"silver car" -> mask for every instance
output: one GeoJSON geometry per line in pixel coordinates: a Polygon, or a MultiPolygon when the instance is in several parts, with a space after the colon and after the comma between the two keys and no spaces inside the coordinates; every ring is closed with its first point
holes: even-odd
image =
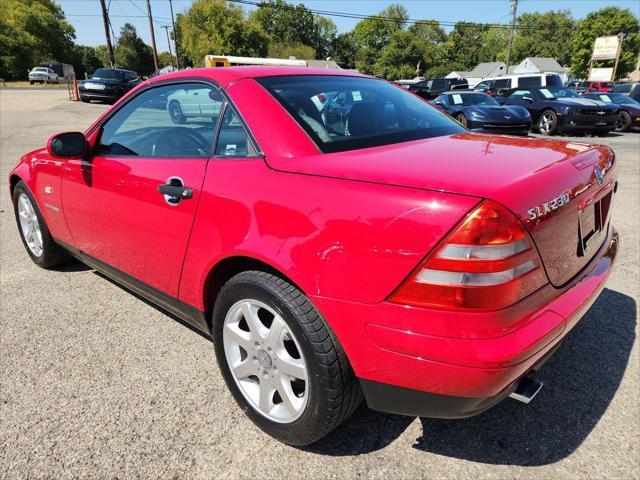
{"type": "Polygon", "coordinates": [[[47,67],[34,67],[29,73],[29,83],[33,84],[37,82],[46,83],[60,83],[60,77],[51,69],[47,67]]]}

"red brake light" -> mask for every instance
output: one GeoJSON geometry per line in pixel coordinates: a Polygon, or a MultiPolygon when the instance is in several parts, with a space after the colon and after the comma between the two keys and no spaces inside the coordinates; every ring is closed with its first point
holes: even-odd
{"type": "Polygon", "coordinates": [[[391,297],[390,301],[412,306],[450,309],[497,310],[513,304],[547,283],[538,253],[522,223],[507,209],[491,201],[484,201],[461,222],[427,258],[412,275],[391,297]]]}

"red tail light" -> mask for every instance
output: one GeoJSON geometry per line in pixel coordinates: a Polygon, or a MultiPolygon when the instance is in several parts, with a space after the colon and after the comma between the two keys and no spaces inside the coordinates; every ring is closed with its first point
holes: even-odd
{"type": "Polygon", "coordinates": [[[460,310],[497,310],[513,304],[547,283],[539,255],[522,223],[510,212],[503,207],[491,201],[484,201],[462,221],[390,298],[391,302],[420,307],[441,308],[460,310]]]}

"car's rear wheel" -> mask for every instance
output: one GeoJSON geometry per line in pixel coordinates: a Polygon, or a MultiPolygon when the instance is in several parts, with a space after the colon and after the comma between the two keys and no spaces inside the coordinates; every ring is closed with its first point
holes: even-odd
{"type": "Polygon", "coordinates": [[[183,113],[179,102],[174,100],[169,103],[168,108],[170,116],[172,120],[175,124],[182,124],[186,123],[186,118],[183,113]]]}
{"type": "Polygon", "coordinates": [[[362,393],[344,352],[336,337],[306,296],[297,288],[278,276],[260,271],[247,271],[234,276],[223,287],[216,301],[213,316],[213,334],[217,358],[225,380],[237,402],[253,422],[266,433],[285,443],[299,446],[313,443],[328,434],[352,413],[362,400],[362,393]]]}
{"type": "Polygon", "coordinates": [[[624,132],[628,131],[631,125],[632,121],[631,115],[625,111],[621,111],[618,118],[616,122],[616,126],[615,130],[619,132],[624,132]]]}
{"type": "Polygon", "coordinates": [[[20,180],[14,188],[13,197],[14,209],[16,220],[22,241],[32,261],[41,267],[45,268],[49,268],[63,263],[69,259],[68,255],[53,239],[39,208],[27,186],[20,180]]]}
{"type": "Polygon", "coordinates": [[[467,120],[464,114],[460,113],[461,114],[456,115],[455,119],[462,125],[466,127],[467,125],[467,120]]]}
{"type": "Polygon", "coordinates": [[[553,135],[557,130],[557,116],[555,112],[551,110],[545,110],[540,116],[538,123],[538,129],[542,135],[553,135]]]}

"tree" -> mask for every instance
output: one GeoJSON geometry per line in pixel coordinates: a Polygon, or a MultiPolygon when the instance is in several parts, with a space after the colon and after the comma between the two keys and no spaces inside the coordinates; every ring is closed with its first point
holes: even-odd
{"type": "Polygon", "coordinates": [[[298,59],[315,59],[316,57],[315,50],[311,47],[298,42],[289,44],[283,43],[270,43],[268,51],[268,56],[272,58],[288,58],[292,56],[298,59]]]}
{"type": "Polygon", "coordinates": [[[355,69],[355,53],[356,49],[353,31],[349,31],[338,35],[332,43],[333,60],[340,66],[347,69],[355,69]]]}
{"type": "MultiPolygon", "coordinates": [[[[76,45],[73,48],[73,59],[72,63],[74,68],[75,74],[77,79],[83,79],[91,75],[96,69],[104,66],[103,62],[96,50],[96,48],[90,46],[76,45]]],[[[105,53],[106,51],[106,45],[105,47],[105,53]]]]}
{"type": "Polygon", "coordinates": [[[264,57],[267,53],[269,38],[258,22],[246,17],[242,8],[236,5],[228,4],[222,0],[196,0],[185,14],[177,16],[177,27],[179,35],[180,48],[187,56],[193,65],[200,66],[204,65],[204,57],[208,54],[250,56],[264,57]]]}
{"type": "MultiPolygon", "coordinates": [[[[617,73],[617,78],[622,78],[627,74],[635,69],[640,47],[640,37],[639,33],[640,25],[637,17],[628,9],[610,6],[591,13],[579,23],[571,44],[573,52],[572,61],[572,73],[578,78],[584,78],[588,76],[589,65],[594,43],[596,37],[623,34],[625,35],[617,73]]],[[[613,66],[612,61],[607,64],[613,66]]]]}
{"type": "Polygon", "coordinates": [[[175,56],[169,53],[169,52],[163,51],[165,52],[160,52],[158,55],[158,59],[159,67],[162,68],[171,65],[171,66],[175,66],[175,56]]]}
{"type": "Polygon", "coordinates": [[[65,19],[61,7],[50,0],[0,0],[0,77],[9,80],[27,78],[27,71],[41,62],[53,61],[72,62],[73,41],[75,37],[75,32],[73,28],[65,19]]]}
{"type": "Polygon", "coordinates": [[[356,49],[355,62],[356,67],[361,71],[365,73],[373,73],[374,66],[381,51],[389,42],[393,33],[403,30],[408,18],[408,13],[405,7],[397,4],[393,4],[388,7],[377,15],[366,18],[357,23],[353,31],[354,39],[354,44],[356,49]]]}
{"type": "Polygon", "coordinates": [[[100,61],[102,65],[100,66],[105,67],[110,67],[110,63],[107,45],[103,44],[104,45],[99,45],[95,47],[95,53],[97,57],[100,61]]]}
{"type": "Polygon", "coordinates": [[[292,5],[283,0],[270,0],[261,4],[259,8],[251,13],[249,18],[259,23],[265,32],[271,37],[271,41],[287,45],[303,44],[310,47],[315,51],[316,58],[325,58],[330,55],[332,45],[337,33],[337,29],[333,21],[327,18],[314,14],[302,4],[292,5]]]}
{"type": "Polygon", "coordinates": [[[151,47],[145,44],[143,40],[138,36],[135,27],[129,23],[125,23],[121,29],[119,38],[115,50],[115,60],[118,68],[132,70],[142,75],[147,75],[153,72],[155,69],[151,47]]]}
{"type": "Polygon", "coordinates": [[[570,65],[572,52],[571,40],[576,24],[569,10],[561,10],[542,13],[525,13],[519,16],[516,23],[517,31],[513,44],[512,56],[513,64],[518,63],[528,57],[549,57],[554,58],[562,65],[570,65]]]}
{"type": "Polygon", "coordinates": [[[470,70],[483,61],[482,43],[487,27],[481,25],[464,22],[457,22],[452,30],[449,34],[446,42],[443,46],[443,63],[449,66],[449,71],[458,70],[470,70]]]}

